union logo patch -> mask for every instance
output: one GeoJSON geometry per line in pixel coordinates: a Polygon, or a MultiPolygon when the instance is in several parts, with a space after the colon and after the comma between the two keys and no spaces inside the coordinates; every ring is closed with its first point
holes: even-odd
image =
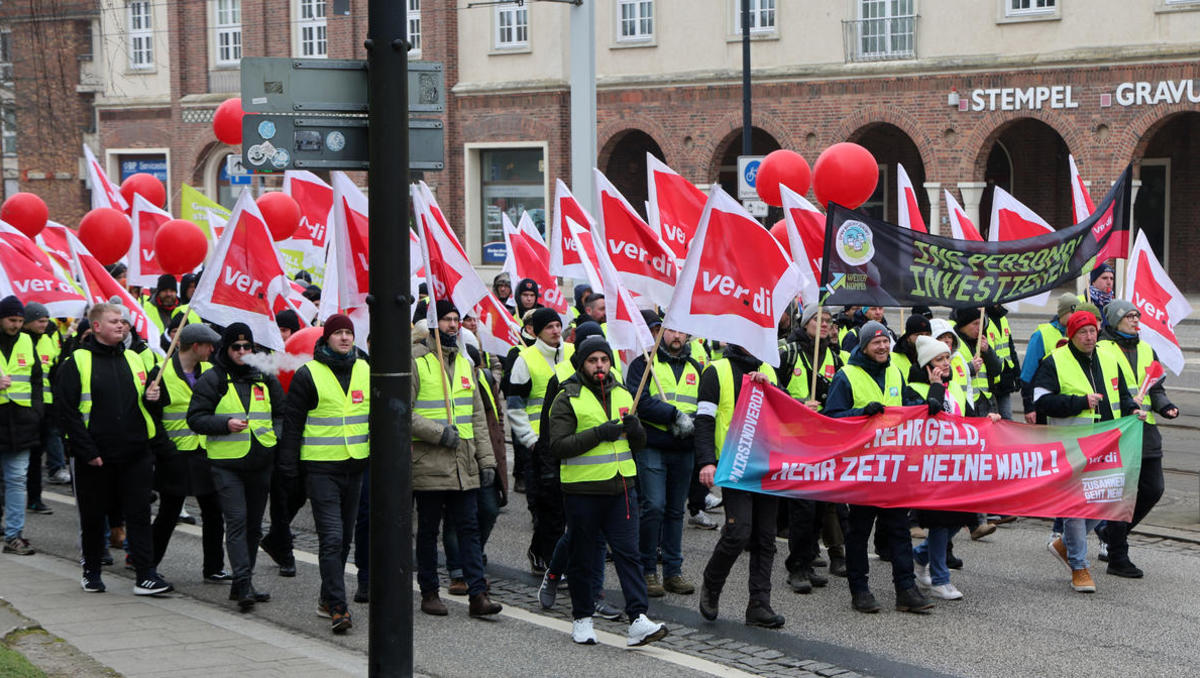
{"type": "Polygon", "coordinates": [[[359,404],[363,402],[364,398],[363,391],[359,390],[355,390],[351,392],[352,404],[359,404]]]}
{"type": "Polygon", "coordinates": [[[692,373],[688,373],[685,378],[686,385],[695,385],[697,382],[697,375],[692,373]]]}

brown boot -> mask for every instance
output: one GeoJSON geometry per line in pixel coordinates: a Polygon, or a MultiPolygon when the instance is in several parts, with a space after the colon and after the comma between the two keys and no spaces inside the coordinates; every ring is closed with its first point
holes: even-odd
{"type": "Polygon", "coordinates": [[[422,594],[421,611],[427,614],[437,616],[445,616],[449,613],[446,605],[442,602],[437,592],[422,594]]]}
{"type": "Polygon", "coordinates": [[[471,595],[469,599],[469,614],[472,618],[497,614],[502,610],[502,606],[498,603],[492,602],[486,593],[471,595]]]}
{"type": "Polygon", "coordinates": [[[448,594],[456,596],[463,596],[468,594],[468,586],[464,579],[460,578],[455,578],[450,581],[448,589],[448,594]]]}

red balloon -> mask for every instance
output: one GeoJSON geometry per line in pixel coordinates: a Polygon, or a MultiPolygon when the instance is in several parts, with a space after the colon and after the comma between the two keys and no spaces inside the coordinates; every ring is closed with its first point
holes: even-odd
{"type": "Polygon", "coordinates": [[[117,262],[128,252],[132,241],[132,228],[129,218],[119,210],[111,208],[96,208],[87,213],[81,221],[78,230],[78,236],[81,242],[100,263],[106,266],[117,262]]]}
{"type": "Polygon", "coordinates": [[[138,194],[158,208],[163,208],[166,203],[166,189],[162,182],[154,176],[147,173],[136,173],[126,178],[120,185],[120,192],[132,210],[134,194],[138,194]]]}
{"type": "Polygon", "coordinates": [[[173,219],[162,224],[155,235],[154,246],[156,259],[164,272],[174,275],[180,275],[190,272],[202,263],[207,254],[208,240],[202,230],[193,222],[180,219],[173,219]]]}
{"type": "Polygon", "coordinates": [[[242,143],[242,120],[245,114],[240,98],[230,98],[219,105],[213,116],[213,128],[216,138],[226,144],[238,146],[242,143]]]}
{"type": "Polygon", "coordinates": [[[811,173],[808,162],[799,154],[791,150],[779,149],[765,156],[759,167],[755,181],[757,193],[762,200],[772,206],[782,206],[780,184],[784,185],[802,196],[807,193],[810,185],[811,173]]]}
{"type": "Polygon", "coordinates": [[[25,192],[18,192],[6,199],[0,207],[0,219],[16,228],[32,239],[44,228],[48,220],[48,209],[44,201],[37,195],[25,192]]]}
{"type": "MultiPolygon", "coordinates": [[[[285,343],[285,350],[288,354],[312,358],[317,340],[323,335],[323,328],[314,326],[306,328],[292,334],[285,343]]],[[[294,374],[294,370],[281,370],[277,377],[286,393],[294,374]]]]}
{"type": "Polygon", "coordinates": [[[297,202],[288,194],[281,192],[271,192],[259,197],[256,202],[272,235],[273,240],[278,242],[289,238],[299,226],[301,217],[301,211],[297,202]]]}
{"type": "Polygon", "coordinates": [[[875,157],[866,149],[858,144],[844,142],[828,147],[818,158],[813,169],[813,186],[817,202],[827,209],[830,201],[852,209],[858,207],[867,201],[874,192],[878,181],[879,169],[875,157]]]}

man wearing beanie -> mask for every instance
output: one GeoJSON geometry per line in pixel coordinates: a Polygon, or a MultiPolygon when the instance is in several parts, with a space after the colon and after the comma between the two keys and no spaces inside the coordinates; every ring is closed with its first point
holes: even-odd
{"type": "Polygon", "coordinates": [[[908,317],[905,324],[905,333],[898,339],[891,356],[892,363],[900,370],[902,376],[907,380],[912,366],[917,364],[917,351],[916,346],[919,336],[930,336],[931,330],[930,320],[922,315],[915,314],[908,317]]]}
{"type": "Polygon", "coordinates": [[[269,593],[256,591],[252,580],[262,529],[262,518],[266,508],[283,420],[284,400],[282,388],[274,375],[264,373],[245,360],[255,350],[252,330],[244,323],[236,322],[225,328],[213,367],[196,380],[187,415],[188,427],[195,433],[206,437],[206,450],[226,527],[226,548],[233,574],[233,582],[229,597],[243,612],[270,600],[269,593]]]}
{"type": "Polygon", "coordinates": [[[641,646],[667,636],[665,625],[651,621],[645,614],[648,608],[646,586],[638,552],[638,513],[628,507],[637,505],[635,454],[645,446],[646,434],[633,408],[633,397],[611,374],[612,350],[602,337],[592,336],[581,342],[575,361],[576,374],[567,379],[552,403],[548,431],[550,453],[560,460],[560,473],[570,544],[569,576],[573,618],[572,639],[579,644],[596,644],[592,618],[596,608],[592,584],[600,575],[596,570],[595,547],[601,537],[609,544],[631,624],[628,629],[627,646],[641,646]]]}
{"type": "Polygon", "coordinates": [[[539,285],[533,280],[529,278],[523,278],[518,284],[515,293],[515,314],[522,317],[526,312],[543,307],[539,302],[539,285]]]}
{"type": "Polygon", "coordinates": [[[280,442],[278,472],[288,478],[297,478],[302,473],[318,536],[321,583],[317,606],[331,618],[332,632],[343,633],[353,625],[347,604],[344,576],[357,514],[363,472],[367,468],[369,448],[368,435],[370,392],[370,377],[367,362],[356,355],[353,323],[345,314],[334,314],[326,320],[321,337],[314,346],[313,359],[296,371],[286,397],[283,434],[280,442]]]}
{"type": "Polygon", "coordinates": [[[1038,326],[1027,343],[1024,362],[1020,375],[1024,417],[1027,424],[1045,423],[1044,419],[1039,421],[1034,402],[1034,377],[1041,361],[1057,348],[1058,342],[1063,338],[1068,320],[1081,301],[1075,294],[1063,293],[1057,300],[1055,316],[1048,322],[1038,326]]]}
{"type": "Polygon", "coordinates": [[[46,456],[48,476],[52,479],[64,479],[69,483],[69,474],[66,470],[61,432],[57,424],[58,419],[53,410],[52,379],[56,370],[61,347],[61,341],[56,325],[50,320],[48,309],[40,303],[31,302],[25,306],[22,331],[31,337],[42,368],[44,411],[41,426],[41,444],[31,448],[27,478],[27,507],[30,512],[48,515],[54,511],[42,501],[42,455],[46,456]]]}
{"type": "Polygon", "coordinates": [[[167,274],[163,274],[158,277],[155,289],[151,292],[151,296],[143,302],[143,308],[147,315],[161,328],[168,327],[171,319],[179,305],[178,292],[178,284],[174,276],[167,274]]]}
{"type": "MultiPolygon", "coordinates": [[[[1151,387],[1140,406],[1149,409],[1143,430],[1142,462],[1137,489],[1137,498],[1131,522],[1108,522],[1102,525],[1099,531],[1103,541],[1100,559],[1104,559],[1104,546],[1107,546],[1108,574],[1129,578],[1140,578],[1144,574],[1129,558],[1128,534],[1153,508],[1164,493],[1164,480],[1162,468],[1162,436],[1156,424],[1156,415],[1168,419],[1178,418],[1179,410],[1169,399],[1165,391],[1164,380],[1160,380],[1151,387]]],[[[1126,384],[1135,395],[1145,377],[1147,366],[1159,358],[1148,343],[1140,340],[1140,312],[1127,300],[1114,300],[1104,309],[1108,327],[1102,332],[1096,351],[1109,353],[1116,361],[1126,384]]]]}
{"type": "Polygon", "coordinates": [[[156,426],[146,406],[159,400],[162,387],[150,384],[146,368],[138,356],[123,345],[129,330],[121,317],[121,307],[107,303],[94,304],[88,314],[92,332],[61,366],[56,376],[54,400],[58,405],[69,444],[76,501],[80,517],[83,568],[82,589],[87,592],[106,591],[100,576],[105,537],[105,521],[115,505],[119,507],[124,518],[129,554],[137,574],[133,590],[136,595],[153,595],[171,591],[174,587],[159,576],[154,566],[149,502],[153,481],[152,439],[156,438],[156,426]]]}
{"type": "MultiPolygon", "coordinates": [[[[849,509],[849,528],[846,538],[847,569],[853,609],[866,613],[876,613],[881,609],[869,588],[867,544],[873,525],[886,535],[896,593],[896,610],[923,613],[933,607],[932,602],[918,591],[915,582],[908,513],[906,509],[851,505],[849,509]]],[[[904,402],[904,379],[898,368],[890,364],[890,336],[886,326],[872,321],[864,324],[859,331],[859,341],[848,362],[834,377],[824,411],[824,415],[836,418],[877,415],[884,412],[886,407],[921,404],[920,400],[904,402]]]]}
{"type": "Polygon", "coordinates": [[[417,577],[421,593],[421,612],[444,617],[449,611],[440,598],[437,570],[437,540],[443,516],[456,530],[463,575],[468,587],[470,617],[497,615],[503,608],[488,597],[484,576],[478,517],[478,488],[492,486],[495,481],[495,461],[481,395],[468,360],[459,350],[457,341],[460,319],[457,309],[447,300],[437,302],[437,332],[431,332],[424,342],[413,346],[412,409],[412,486],[417,515],[417,577]],[[440,340],[440,357],[435,343],[440,340]]]}
{"type": "Polygon", "coordinates": [[[3,470],[4,504],[4,552],[31,556],[35,551],[23,535],[27,497],[27,478],[31,450],[40,446],[43,409],[43,366],[37,355],[34,337],[21,331],[25,320],[25,309],[17,297],[9,295],[0,301],[0,460],[3,470]]]}
{"type": "MultiPolygon", "coordinates": [[[[1051,352],[1039,365],[1034,378],[1034,400],[1037,413],[1045,417],[1050,425],[1088,425],[1135,413],[1144,421],[1147,413],[1139,410],[1130,393],[1130,387],[1112,351],[1096,351],[1100,324],[1089,311],[1076,311],[1068,319],[1066,329],[1067,343],[1051,352]]],[[[1088,569],[1087,552],[1087,535],[1100,521],[1091,519],[1065,518],[1062,537],[1054,539],[1046,548],[1070,569],[1073,590],[1086,593],[1095,592],[1096,586],[1088,569]]]]}
{"type": "Polygon", "coordinates": [[[970,365],[973,398],[972,405],[980,417],[996,409],[992,399],[991,385],[1000,369],[1000,364],[992,347],[988,345],[983,326],[983,311],[977,307],[965,307],[954,309],[952,316],[959,339],[957,351],[962,357],[963,361],[970,365]],[[980,351],[975,349],[980,345],[980,351]]]}
{"type": "Polygon", "coordinates": [[[276,314],[276,323],[284,342],[286,342],[292,334],[300,330],[300,324],[299,317],[295,311],[291,309],[286,309],[276,314]]]}
{"type": "Polygon", "coordinates": [[[512,297],[512,286],[511,277],[507,272],[502,272],[494,277],[492,285],[492,290],[495,294],[498,300],[507,307],[510,311],[515,312],[515,301],[512,297]]]}
{"type": "MultiPolygon", "coordinates": [[[[561,319],[552,308],[536,308],[527,323],[536,339],[532,345],[521,350],[512,364],[506,390],[507,404],[507,417],[512,431],[514,450],[514,481],[516,491],[524,491],[531,481],[527,476],[531,470],[529,462],[532,448],[537,443],[540,432],[540,414],[547,386],[554,373],[554,367],[574,354],[574,345],[563,345],[561,319]]],[[[544,573],[544,563],[530,561],[536,574],[544,573]]]]}
{"type": "MultiPolygon", "coordinates": [[[[1108,263],[1101,263],[1089,273],[1090,283],[1085,295],[1080,295],[1080,301],[1093,303],[1102,314],[1107,306],[1114,298],[1115,271],[1108,263]]],[[[1101,319],[1102,325],[1107,325],[1106,318],[1102,315],[1101,319]]]]}
{"type": "MultiPolygon", "coordinates": [[[[726,518],[720,537],[704,570],[698,608],[706,620],[715,620],[719,612],[719,599],[732,567],[744,551],[749,550],[749,600],[744,619],[747,625],[779,629],[785,622],[784,617],[776,613],[770,605],[771,575],[776,548],[778,499],[773,496],[723,487],[722,494],[726,518]]],[[[758,383],[777,383],[775,369],[752,356],[741,347],[732,344],[727,346],[722,357],[709,364],[701,375],[694,432],[696,464],[699,468],[699,481],[708,488],[712,488],[717,463],[729,429],[744,375],[749,375],[758,383]]]]}

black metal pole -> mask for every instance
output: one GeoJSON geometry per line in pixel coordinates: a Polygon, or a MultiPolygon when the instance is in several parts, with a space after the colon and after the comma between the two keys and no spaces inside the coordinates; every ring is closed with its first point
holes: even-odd
{"type": "Polygon", "coordinates": [[[752,117],[751,94],[751,77],[750,68],[751,64],[750,21],[750,5],[749,0],[741,0],[742,46],[742,102],[743,106],[742,155],[752,155],[752,117]]]}
{"type": "Polygon", "coordinates": [[[410,391],[411,387],[411,346],[408,326],[411,315],[410,279],[403,268],[392,264],[409,258],[408,218],[409,148],[408,144],[406,4],[392,0],[369,0],[366,48],[368,56],[369,139],[370,251],[371,374],[370,453],[370,591],[369,676],[376,677],[413,675],[411,443],[410,391]]]}

